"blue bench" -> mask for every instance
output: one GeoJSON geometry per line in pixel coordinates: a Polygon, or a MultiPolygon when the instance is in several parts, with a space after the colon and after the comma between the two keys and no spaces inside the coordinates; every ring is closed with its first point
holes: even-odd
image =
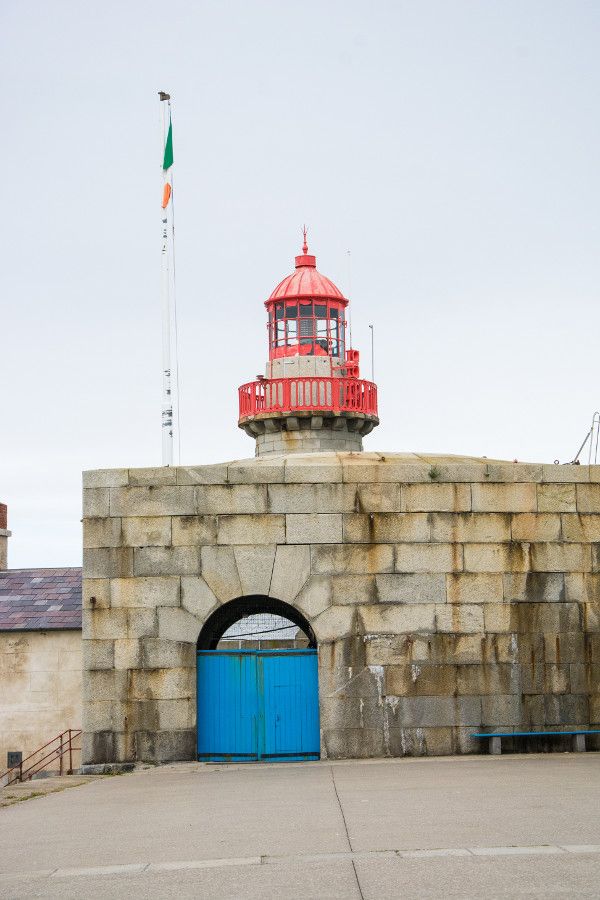
{"type": "Polygon", "coordinates": [[[476,739],[485,739],[489,741],[489,753],[493,755],[501,755],[501,742],[503,738],[530,737],[563,736],[568,735],[572,737],[572,750],[575,752],[585,752],[586,748],[585,737],[588,735],[600,734],[600,729],[595,730],[576,730],[554,731],[525,731],[500,733],[496,732],[490,733],[474,733],[470,736],[476,739]]]}

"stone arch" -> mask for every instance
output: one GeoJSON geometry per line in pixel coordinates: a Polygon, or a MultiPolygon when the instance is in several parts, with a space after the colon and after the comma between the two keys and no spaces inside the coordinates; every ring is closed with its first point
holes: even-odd
{"type": "Polygon", "coordinates": [[[197,644],[199,650],[208,650],[215,649],[220,639],[230,626],[244,616],[262,612],[270,613],[281,616],[289,620],[303,630],[309,640],[309,646],[312,650],[317,648],[317,640],[310,622],[298,609],[283,601],[263,595],[251,595],[239,597],[219,606],[208,616],[201,629],[197,644]]]}

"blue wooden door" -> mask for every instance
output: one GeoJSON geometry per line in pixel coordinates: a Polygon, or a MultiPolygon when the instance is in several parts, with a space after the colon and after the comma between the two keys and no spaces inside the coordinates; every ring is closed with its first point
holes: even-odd
{"type": "Polygon", "coordinates": [[[286,760],[319,759],[319,722],[317,656],[316,650],[222,651],[199,651],[197,668],[198,728],[198,759],[215,761],[286,760]]]}

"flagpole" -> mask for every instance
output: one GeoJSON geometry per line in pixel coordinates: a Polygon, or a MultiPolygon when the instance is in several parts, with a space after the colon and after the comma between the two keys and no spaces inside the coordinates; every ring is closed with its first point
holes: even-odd
{"type": "MultiPolygon", "coordinates": [[[[162,462],[164,466],[171,466],[173,462],[173,410],[171,380],[171,324],[170,271],[168,221],[168,205],[163,205],[161,212],[161,291],[162,313],[162,462]]],[[[169,109],[170,96],[164,92],[159,92],[161,107],[161,117],[162,147],[165,148],[167,132],[166,120],[169,109]]],[[[163,168],[163,199],[166,195],[167,187],[169,183],[169,171],[163,168]]]]}

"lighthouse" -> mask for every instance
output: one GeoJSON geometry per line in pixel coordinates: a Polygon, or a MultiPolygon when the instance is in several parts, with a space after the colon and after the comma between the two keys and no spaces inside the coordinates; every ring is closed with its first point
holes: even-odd
{"type": "Polygon", "coordinates": [[[348,346],[347,312],[349,301],[332,281],[316,269],[316,256],[309,254],[305,228],[302,253],[295,257],[295,270],[278,284],[265,302],[267,313],[268,357],[265,374],[239,388],[239,427],[256,440],[256,455],[321,451],[362,451],[362,437],[378,425],[377,388],[374,383],[360,378],[359,351],[348,346]]]}

